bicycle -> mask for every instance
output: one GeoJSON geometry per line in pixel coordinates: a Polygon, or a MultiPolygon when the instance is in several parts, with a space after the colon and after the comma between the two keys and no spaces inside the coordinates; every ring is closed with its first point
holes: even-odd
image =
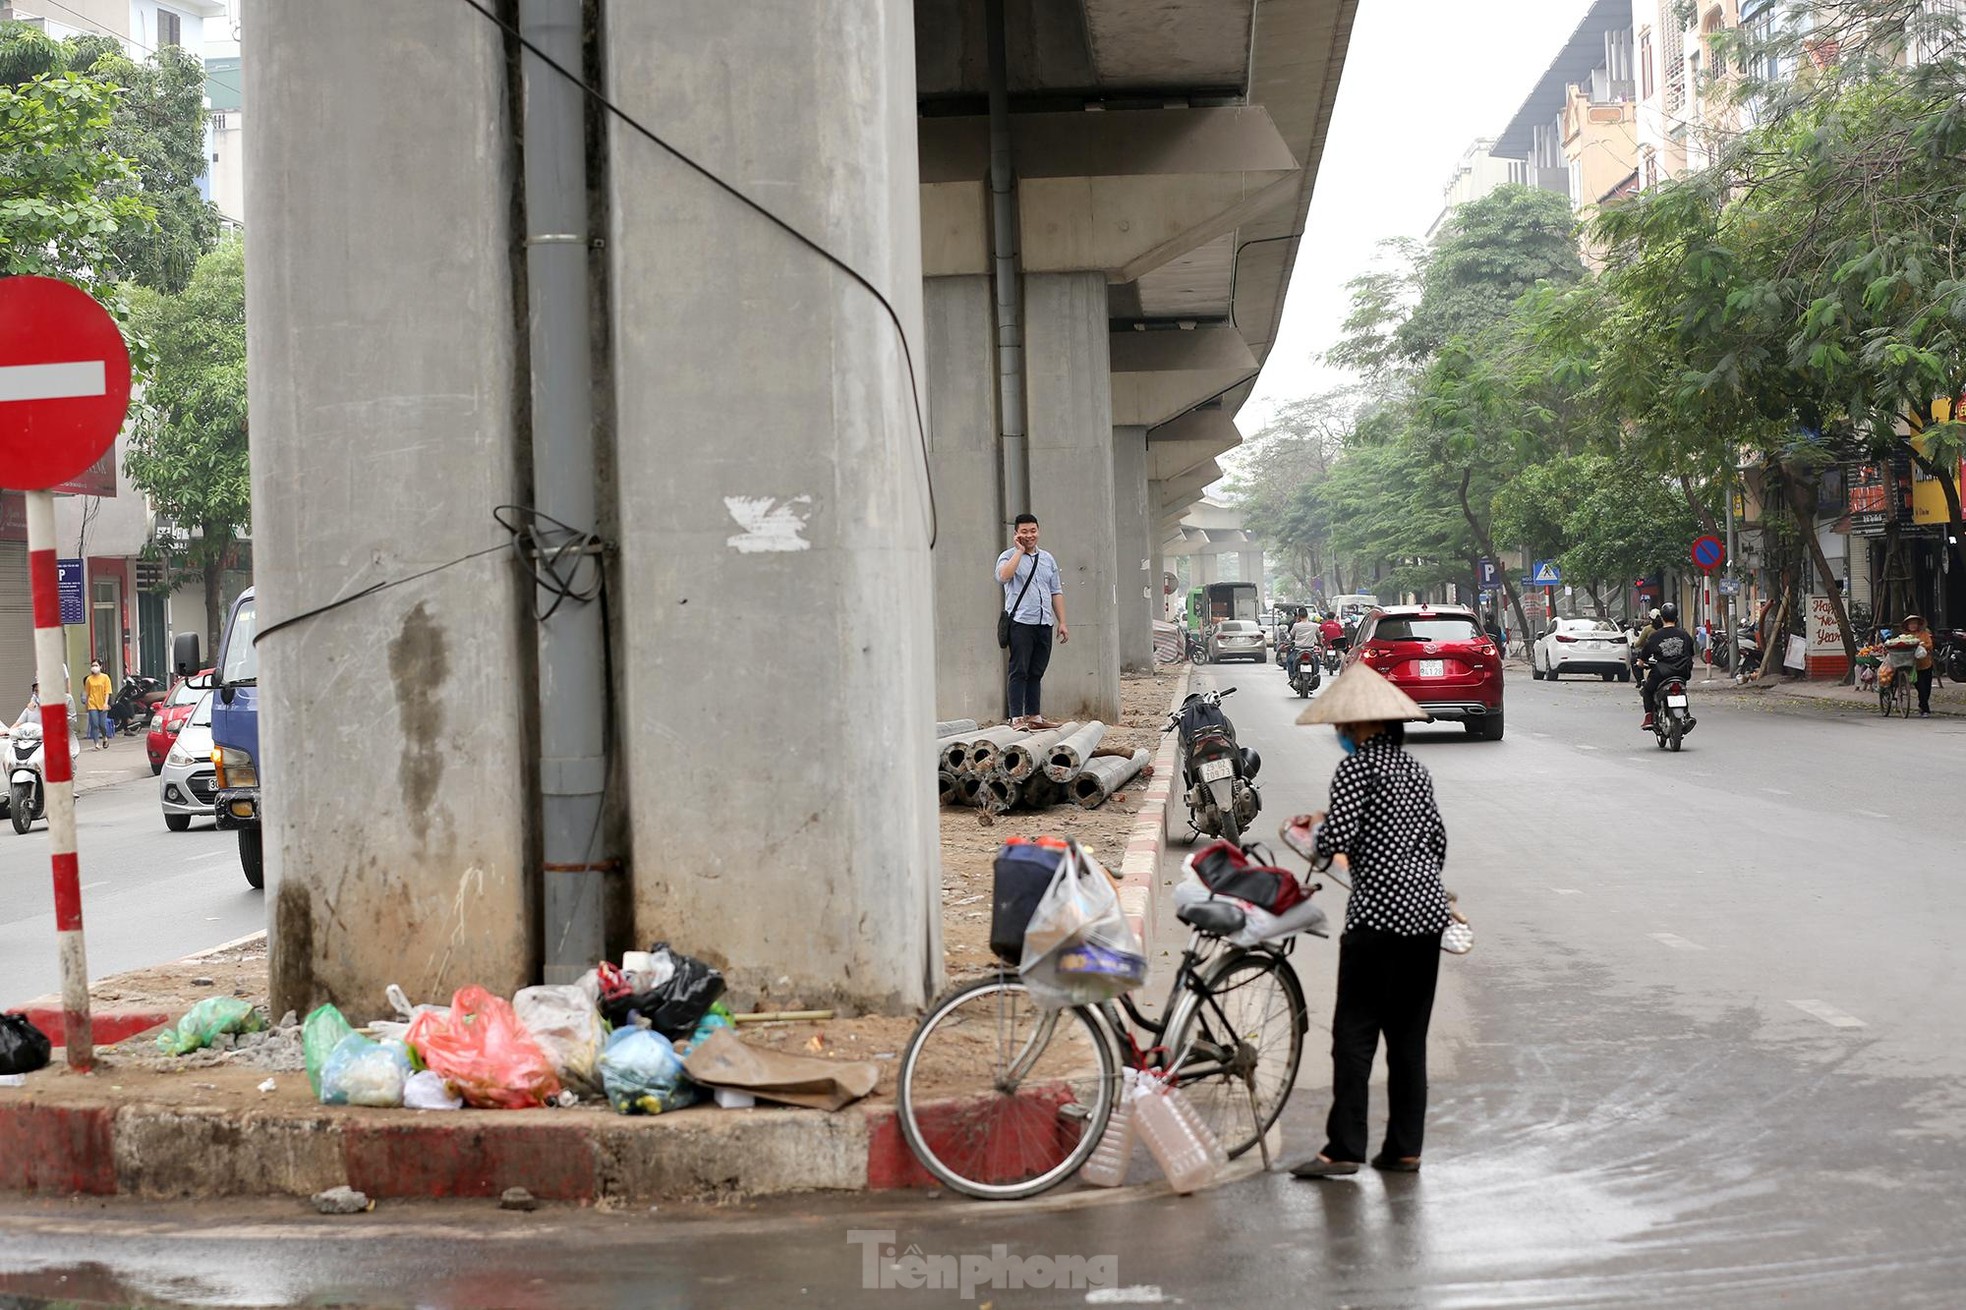
{"type": "Polygon", "coordinates": [[[1241,948],[1226,941],[1244,928],[1247,918],[1232,902],[1212,900],[1179,908],[1176,916],[1192,929],[1158,1022],[1142,1013],[1129,994],[1100,1004],[1045,1011],[1011,967],[952,989],[933,1003],[908,1044],[898,1074],[899,1123],[909,1148],[933,1177],[955,1191],[982,1199],[1022,1199],[1040,1194],[1075,1174],[1095,1150],[1116,1104],[1122,1064],[1180,1087],[1233,1159],[1260,1145],[1268,1166],[1267,1137],[1296,1082],[1308,1020],[1303,992],[1289,960],[1300,932],[1327,935],[1315,921],[1278,940],[1241,948]],[[1157,1040],[1144,1047],[1136,1032],[1157,1040]]]}
{"type": "Polygon", "coordinates": [[[1889,678],[1879,677],[1878,694],[1881,714],[1888,718],[1895,710],[1908,719],[1912,713],[1912,685],[1916,677],[1916,651],[1908,649],[1887,648],[1884,658],[1890,673],[1889,678]]]}

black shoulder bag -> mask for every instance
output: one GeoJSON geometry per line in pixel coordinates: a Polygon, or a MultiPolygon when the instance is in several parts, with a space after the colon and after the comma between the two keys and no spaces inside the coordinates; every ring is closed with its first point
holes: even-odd
{"type": "Polygon", "coordinates": [[[1034,553],[1032,557],[1033,565],[1030,573],[1012,606],[1000,613],[997,629],[997,640],[1000,648],[1007,649],[1010,643],[1012,616],[1018,610],[1034,579],[1038,564],[1038,558],[1034,553]]]}

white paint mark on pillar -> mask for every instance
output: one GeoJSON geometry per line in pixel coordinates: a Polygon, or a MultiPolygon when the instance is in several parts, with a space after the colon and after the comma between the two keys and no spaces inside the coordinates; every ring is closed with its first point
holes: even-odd
{"type": "Polygon", "coordinates": [[[809,551],[811,544],[803,535],[811,512],[812,496],[804,495],[785,499],[770,497],[724,497],[724,502],[731,517],[745,532],[727,538],[727,545],[741,553],[809,551]]]}
{"type": "Polygon", "coordinates": [[[1833,1027],[1844,1028],[1859,1028],[1867,1026],[1863,1021],[1837,1009],[1820,1000],[1813,999],[1789,1000],[1791,1005],[1819,1019],[1833,1027]]]}
{"type": "Polygon", "coordinates": [[[1698,951],[1707,949],[1704,946],[1670,933],[1653,933],[1648,935],[1654,940],[1673,949],[1698,951]]]}

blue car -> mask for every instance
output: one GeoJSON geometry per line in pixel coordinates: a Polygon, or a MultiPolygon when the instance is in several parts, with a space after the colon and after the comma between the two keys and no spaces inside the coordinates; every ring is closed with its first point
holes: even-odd
{"type": "Polygon", "coordinates": [[[242,870],[251,888],[263,888],[262,842],[257,725],[257,653],[253,642],[257,630],[254,588],[245,590],[230,612],[216,657],[211,721],[217,828],[237,831],[242,870]]]}

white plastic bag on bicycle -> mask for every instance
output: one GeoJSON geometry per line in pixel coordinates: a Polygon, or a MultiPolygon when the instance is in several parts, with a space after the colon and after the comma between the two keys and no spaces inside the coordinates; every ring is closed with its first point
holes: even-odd
{"type": "Polygon", "coordinates": [[[1035,1000],[1047,1009],[1092,1004],[1111,999],[1143,983],[1146,972],[1145,951],[1121,911],[1113,884],[1103,867],[1074,841],[1037,905],[1025,933],[1019,972],[1035,1000]]]}

